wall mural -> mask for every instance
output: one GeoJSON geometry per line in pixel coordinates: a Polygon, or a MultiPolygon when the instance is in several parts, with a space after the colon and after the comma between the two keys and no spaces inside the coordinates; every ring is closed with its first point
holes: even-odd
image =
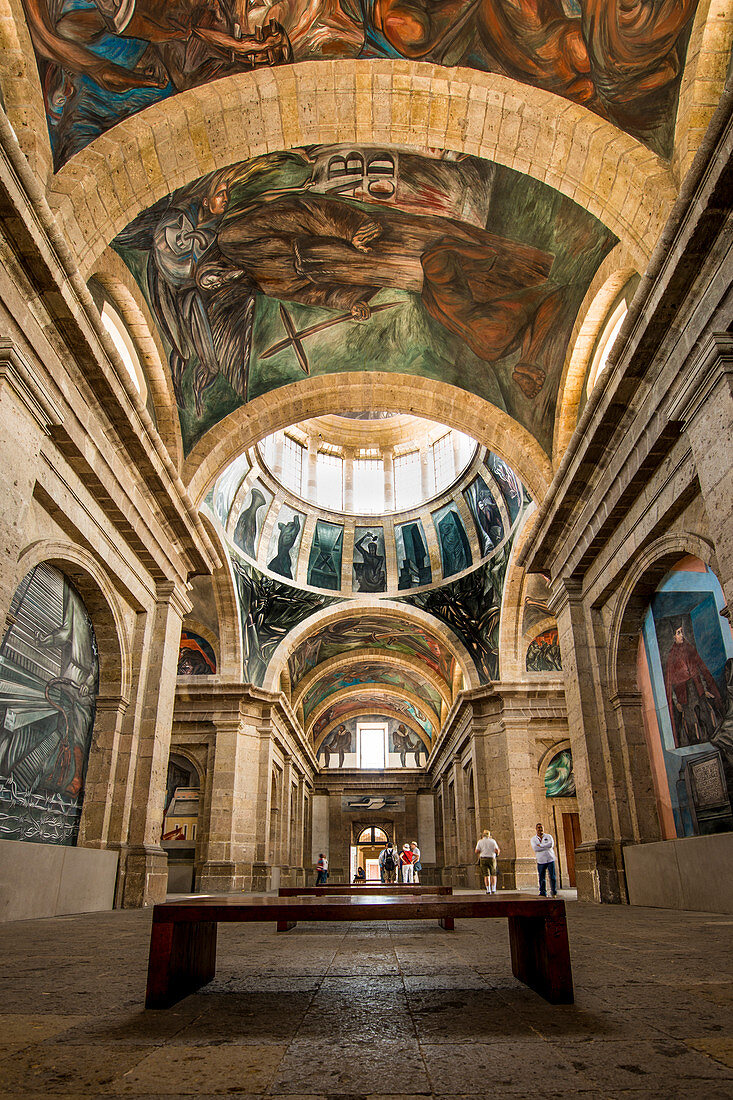
{"type": "Polygon", "coordinates": [[[548,577],[539,573],[525,575],[524,598],[522,613],[522,622],[521,631],[524,636],[534,629],[536,634],[540,633],[535,629],[547,619],[552,619],[553,615],[548,602],[550,595],[548,577]]]}
{"type": "Polygon", "coordinates": [[[403,590],[432,583],[432,572],[426,540],[422,522],[418,519],[395,527],[395,536],[398,576],[398,589],[403,590]]]}
{"type": "Polygon", "coordinates": [[[46,0],[22,0],[40,72],[56,168],[115,123],[181,91],[252,69],[321,58],[402,58],[499,73],[581,104],[642,140],[658,152],[669,156],[681,73],[696,0],[643,0],[630,6],[617,0],[552,0],[520,4],[515,0],[437,0],[374,0],[369,4],[296,0],[240,5],[231,0],[180,0],[174,5],[160,5],[151,0],[82,0],[62,6],[46,0]]]}
{"type": "Polygon", "coordinates": [[[269,569],[289,579],[294,579],[298,557],[306,519],[305,514],[294,509],[288,505],[283,505],[278,515],[277,522],[270,541],[267,564],[269,569]]]}
{"type": "Polygon", "coordinates": [[[546,798],[559,797],[568,797],[576,795],[576,789],[571,750],[562,750],[552,758],[545,771],[544,780],[546,798]]]}
{"type": "Polygon", "coordinates": [[[112,243],[142,287],[166,346],[186,454],[209,428],[248,400],[303,377],[348,370],[388,370],[439,379],[468,390],[511,414],[550,451],[559,380],[576,313],[597,268],[617,240],[600,222],[549,186],[493,162],[456,154],[419,155],[396,147],[313,146],[259,157],[194,181],[140,214],[112,243]]]}
{"type": "Polygon", "coordinates": [[[482,556],[488,555],[499,544],[504,536],[504,525],[500,510],[493,495],[480,473],[463,493],[471,512],[479,541],[482,556]]]}
{"type": "Polygon", "coordinates": [[[342,568],[343,526],[329,523],[319,519],[316,523],[315,532],[311,546],[308,567],[308,584],[321,588],[340,590],[342,581],[342,568]]]}
{"type": "Polygon", "coordinates": [[[424,629],[395,615],[371,615],[362,613],[348,615],[322,628],[299,645],[289,659],[289,670],[293,688],[319,663],[352,650],[371,646],[384,652],[412,656],[425,663],[430,670],[442,677],[448,686],[452,685],[456,664],[455,659],[448,649],[424,629]]]}
{"type": "Polygon", "coordinates": [[[644,620],[638,667],[652,769],[662,819],[669,835],[683,836],[733,829],[733,637],[729,623],[722,614],[725,602],[717,577],[695,558],[687,558],[661,582],[644,620]]]}
{"type": "Polygon", "coordinates": [[[231,559],[241,619],[243,656],[243,681],[262,687],[267,667],[276,648],[292,628],[301,623],[309,616],[339,601],[335,598],[296,589],[265,575],[233,553],[231,559]]]}
{"type": "Polygon", "coordinates": [[[0,650],[0,838],[59,844],[76,844],[81,814],[85,777],[99,686],[99,659],[92,623],[79,594],[60,572],[42,563],[25,576],[13,598],[0,650]]]}
{"type": "Polygon", "coordinates": [[[470,567],[472,563],[472,556],[468,537],[462,520],[452,502],[432,514],[433,521],[437,533],[442,566],[443,577],[447,578],[470,567]]]}
{"type": "Polygon", "coordinates": [[[398,598],[403,601],[426,611],[445,623],[465,645],[473,660],[483,684],[499,678],[499,653],[498,646],[501,603],[507,566],[513,539],[506,542],[488,562],[455,581],[436,589],[398,598]]]}
{"type": "Polygon", "coordinates": [[[488,466],[499,485],[507,507],[512,525],[522,507],[523,501],[529,502],[530,499],[526,489],[521,484],[516,474],[503,460],[493,453],[489,451],[488,460],[488,466]]]}
{"type": "Polygon", "coordinates": [[[404,666],[398,667],[381,662],[366,660],[355,661],[345,668],[341,667],[325,673],[307,691],[303,699],[303,710],[306,718],[329,696],[348,687],[370,684],[376,687],[381,684],[390,685],[417,696],[435,712],[436,717],[440,717],[442,700],[440,693],[425,680],[404,666]]]}
{"type": "Polygon", "coordinates": [[[357,741],[356,734],[358,723],[368,723],[386,725],[388,733],[388,749],[392,757],[388,762],[388,767],[419,767],[424,764],[429,751],[422,739],[402,722],[393,717],[375,713],[349,717],[333,729],[323,740],[318,748],[317,754],[322,765],[326,767],[344,767],[346,754],[355,754],[357,741]]]}
{"type": "Polygon", "coordinates": [[[250,558],[255,559],[260,534],[268,510],[274,496],[261,482],[256,482],[251,488],[244,501],[235,524],[232,537],[235,544],[250,558]]]}
{"type": "Polygon", "coordinates": [[[404,715],[410,722],[422,730],[429,743],[437,732],[427,713],[407,699],[396,697],[387,697],[376,692],[365,691],[356,693],[336,702],[325,710],[314,723],[311,733],[313,741],[317,743],[319,736],[339,719],[345,720],[347,714],[371,712],[382,709],[404,715]]]}
{"type": "Polygon", "coordinates": [[[353,585],[354,592],[367,593],[385,592],[387,578],[386,573],[384,531],[382,527],[357,527],[354,532],[353,585]]]}
{"type": "Polygon", "coordinates": [[[212,499],[210,503],[212,510],[226,529],[230,509],[237,491],[250,468],[248,457],[244,454],[234,461],[218,478],[212,491],[212,499]]]}
{"type": "Polygon", "coordinates": [[[194,632],[184,629],[181,634],[177,671],[177,675],[211,675],[216,673],[216,659],[214,651],[209,642],[194,632]]]}
{"type": "Polygon", "coordinates": [[[526,671],[543,672],[558,671],[562,670],[562,664],[559,643],[559,637],[557,628],[552,628],[536,636],[529,645],[526,655],[526,671]]]}

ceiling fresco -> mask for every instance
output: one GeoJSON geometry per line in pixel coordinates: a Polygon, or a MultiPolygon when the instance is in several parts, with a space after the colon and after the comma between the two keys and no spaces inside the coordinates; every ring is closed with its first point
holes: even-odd
{"type": "Polygon", "coordinates": [[[289,670],[293,689],[316,666],[332,657],[370,646],[388,654],[403,655],[419,659],[434,673],[439,674],[450,688],[455,671],[456,660],[449,650],[432,635],[414,623],[393,614],[383,616],[360,613],[353,613],[327,625],[302,642],[289,657],[289,670]]]}
{"type": "Polygon", "coordinates": [[[379,711],[383,714],[390,715],[398,714],[406,718],[406,723],[416,729],[420,730],[429,743],[438,732],[428,713],[409,700],[395,696],[386,696],[376,691],[361,691],[340,700],[325,709],[318,717],[312,727],[311,734],[314,744],[318,745],[320,737],[339,720],[343,720],[347,714],[363,714],[379,711]]]}
{"type": "Polygon", "coordinates": [[[404,666],[397,668],[392,665],[370,661],[355,661],[346,668],[342,667],[327,672],[310,687],[303,698],[303,710],[306,721],[321,703],[331,695],[350,687],[367,685],[378,686],[383,685],[397,688],[420,698],[436,715],[440,716],[442,699],[439,692],[422,678],[404,666]]]}
{"type": "Polygon", "coordinates": [[[239,72],[320,58],[400,58],[498,73],[581,104],[668,156],[681,74],[696,0],[468,0],[286,0],[176,0],[163,4],[156,0],[22,0],[37,58],[56,168],[119,121],[177,93],[239,72]]]}
{"type": "Polygon", "coordinates": [[[577,310],[601,261],[618,240],[599,221],[549,186],[492,162],[455,154],[420,155],[394,147],[314,146],[255,158],[199,179],[140,214],[112,243],[142,288],[166,346],[186,454],[215,423],[249,400],[307,376],[372,369],[419,375],[463,387],[510,414],[550,452],[559,381],[577,310]]]}

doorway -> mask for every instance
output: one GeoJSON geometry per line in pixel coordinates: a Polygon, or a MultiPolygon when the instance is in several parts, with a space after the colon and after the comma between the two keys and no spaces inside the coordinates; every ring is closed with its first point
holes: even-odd
{"type": "Polygon", "coordinates": [[[576,887],[575,859],[575,848],[582,843],[579,814],[575,812],[562,812],[562,818],[565,852],[568,874],[568,882],[570,887],[576,887]]]}
{"type": "Polygon", "coordinates": [[[365,873],[366,882],[380,882],[379,856],[387,839],[387,834],[384,828],[376,826],[356,827],[354,841],[351,847],[351,881],[355,879],[359,866],[365,873]]]}

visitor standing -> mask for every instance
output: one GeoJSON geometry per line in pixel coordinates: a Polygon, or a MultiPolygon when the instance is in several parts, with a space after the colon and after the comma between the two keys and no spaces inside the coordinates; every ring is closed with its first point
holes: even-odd
{"type": "Polygon", "coordinates": [[[531,839],[531,844],[536,857],[539,882],[539,895],[546,898],[546,877],[549,872],[550,884],[550,896],[554,898],[557,894],[555,863],[554,842],[551,835],[544,833],[542,823],[537,823],[536,834],[531,839]]]}
{"type": "Polygon", "coordinates": [[[405,843],[400,856],[400,862],[403,884],[413,884],[413,855],[409,844],[405,843]]]}
{"type": "Polygon", "coordinates": [[[412,841],[410,846],[413,858],[412,868],[413,872],[413,883],[419,884],[419,873],[422,869],[421,858],[421,853],[416,841],[412,841]]]}
{"type": "Polygon", "coordinates": [[[328,861],[324,854],[320,852],[317,864],[317,874],[316,885],[325,885],[328,878],[328,861]]]}
{"type": "Polygon", "coordinates": [[[480,869],[484,877],[486,892],[490,894],[497,892],[497,858],[500,854],[500,849],[496,841],[492,838],[489,830],[484,830],[476,845],[475,851],[479,858],[480,869]]]}
{"type": "Polygon", "coordinates": [[[395,874],[398,865],[397,854],[388,839],[384,848],[380,854],[379,858],[380,878],[382,883],[390,884],[394,882],[395,874]]]}

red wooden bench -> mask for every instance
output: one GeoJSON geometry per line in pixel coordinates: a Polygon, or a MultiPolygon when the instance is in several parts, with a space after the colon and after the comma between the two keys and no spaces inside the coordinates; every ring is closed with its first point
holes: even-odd
{"type": "Polygon", "coordinates": [[[209,982],[215,975],[217,928],[218,922],[253,922],[294,923],[300,921],[352,921],[478,918],[507,918],[509,927],[512,968],[514,975],[551,1003],[573,1003],[573,989],[564,902],[516,894],[512,896],[462,895],[380,896],[361,892],[352,896],[276,898],[233,895],[184,899],[154,906],[151,934],[146,1001],[147,1008],[166,1008],[209,982]]]}

